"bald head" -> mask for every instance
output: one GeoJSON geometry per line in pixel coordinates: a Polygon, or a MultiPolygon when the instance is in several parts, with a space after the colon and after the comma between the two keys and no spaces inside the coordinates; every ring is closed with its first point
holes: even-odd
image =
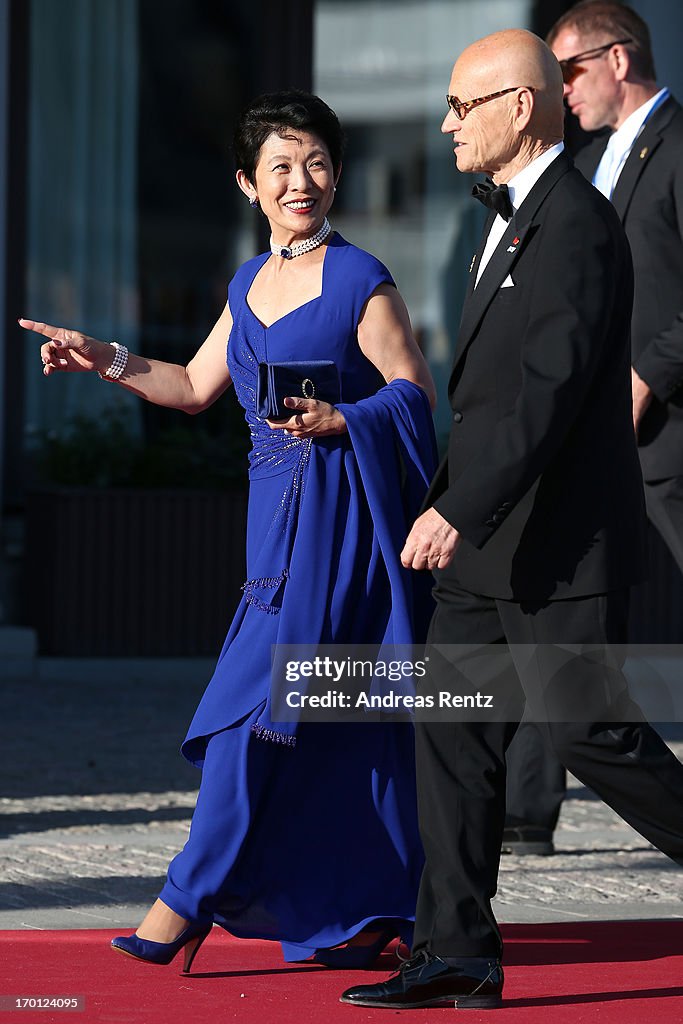
{"type": "Polygon", "coordinates": [[[562,137],[564,119],[562,74],[558,63],[550,48],[538,37],[527,30],[512,29],[495,33],[478,40],[463,51],[455,66],[458,78],[471,83],[474,96],[487,94],[513,86],[528,86],[534,89],[534,108],[529,129],[540,139],[554,142],[562,137]]]}
{"type": "Polygon", "coordinates": [[[497,184],[507,182],[544,152],[563,139],[564,124],[563,85],[561,69],[553,53],[541,39],[526,30],[506,30],[488,36],[472,44],[463,52],[454,65],[449,87],[449,109],[441,128],[443,134],[452,134],[457,168],[464,172],[489,174],[497,184]]]}

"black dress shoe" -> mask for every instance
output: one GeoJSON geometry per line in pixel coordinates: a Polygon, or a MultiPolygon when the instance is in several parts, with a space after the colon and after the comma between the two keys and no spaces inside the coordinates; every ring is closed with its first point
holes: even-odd
{"type": "Polygon", "coordinates": [[[550,829],[526,824],[508,825],[504,828],[501,852],[505,854],[548,856],[554,854],[553,834],[550,829]]]}
{"type": "Polygon", "coordinates": [[[382,1007],[400,1009],[453,1005],[458,1008],[485,1009],[500,1006],[503,987],[503,971],[499,959],[480,957],[465,957],[450,964],[436,956],[421,951],[402,965],[396,975],[384,983],[354,987],[345,991],[340,998],[341,1002],[367,1007],[382,1007]]]}

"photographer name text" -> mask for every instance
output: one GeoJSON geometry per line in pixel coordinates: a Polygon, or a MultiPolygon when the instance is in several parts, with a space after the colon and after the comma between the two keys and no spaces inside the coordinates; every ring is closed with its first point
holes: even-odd
{"type": "Polygon", "coordinates": [[[493,708],[493,696],[483,694],[478,691],[473,694],[458,694],[442,691],[435,695],[404,694],[393,692],[381,694],[361,693],[352,695],[340,690],[329,690],[321,694],[308,694],[294,689],[286,694],[286,703],[289,708],[333,709],[348,710],[354,709],[381,710],[414,710],[436,708],[468,709],[481,708],[493,708]]]}

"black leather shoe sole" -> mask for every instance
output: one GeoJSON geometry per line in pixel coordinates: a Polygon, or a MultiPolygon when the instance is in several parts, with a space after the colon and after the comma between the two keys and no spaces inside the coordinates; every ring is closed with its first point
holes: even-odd
{"type": "Polygon", "coordinates": [[[502,854],[513,855],[523,855],[550,856],[555,853],[553,842],[532,842],[518,841],[520,842],[504,843],[501,849],[502,854]]]}
{"type": "Polygon", "coordinates": [[[481,996],[461,996],[456,999],[455,1004],[455,1009],[494,1009],[502,1007],[502,998],[500,995],[481,996]]]}
{"type": "Polygon", "coordinates": [[[503,834],[501,854],[549,856],[555,853],[552,834],[549,830],[527,826],[521,827],[506,827],[503,834]]]}
{"type": "Polygon", "coordinates": [[[346,1004],[373,1008],[402,1009],[433,1008],[438,1007],[447,1008],[451,1007],[463,1009],[491,1009],[498,1008],[503,1004],[501,995],[477,996],[460,996],[442,997],[426,1000],[407,1002],[386,1002],[369,999],[360,999],[340,997],[339,1001],[346,1004]]]}
{"type": "Polygon", "coordinates": [[[345,990],[340,997],[340,1002],[370,1008],[385,1008],[394,1010],[445,1007],[480,1009],[500,1007],[504,981],[503,969],[498,959],[493,957],[461,957],[447,962],[438,956],[421,950],[402,965],[398,972],[386,982],[367,986],[358,986],[345,990]]]}

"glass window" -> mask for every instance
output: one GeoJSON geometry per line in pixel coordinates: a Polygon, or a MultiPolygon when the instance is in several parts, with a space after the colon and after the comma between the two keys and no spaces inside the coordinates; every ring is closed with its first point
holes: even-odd
{"type": "Polygon", "coordinates": [[[350,241],[374,253],[388,265],[408,305],[416,335],[436,374],[441,399],[437,412],[437,426],[442,434],[450,427],[444,380],[451,362],[470,262],[479,240],[484,212],[470,198],[473,176],[459,174],[455,168],[450,137],[441,135],[440,126],[446,112],[445,97],[454,59],[471,41],[504,27],[527,27],[532,5],[524,0],[375,0],[318,0],[315,9],[314,88],[336,111],[347,131],[348,141],[343,172],[332,213],[334,226],[350,241]]]}
{"type": "MultiPolygon", "coordinates": [[[[207,0],[180,0],[162,5],[154,0],[31,0],[26,312],[36,319],[80,329],[102,339],[116,339],[145,355],[185,363],[209,331],[225,304],[227,283],[237,265],[254,251],[257,223],[246,203],[240,203],[233,175],[229,136],[237,112],[254,90],[254,28],[247,12],[207,0]]],[[[128,425],[152,438],[162,429],[178,429],[178,413],[138,402],[124,390],[77,374],[42,378],[36,345],[27,344],[24,424],[29,449],[43,431],[60,431],[76,414],[96,419],[112,407],[120,410],[128,425]]],[[[193,431],[218,433],[237,409],[230,401],[193,423],[193,431]]]]}

